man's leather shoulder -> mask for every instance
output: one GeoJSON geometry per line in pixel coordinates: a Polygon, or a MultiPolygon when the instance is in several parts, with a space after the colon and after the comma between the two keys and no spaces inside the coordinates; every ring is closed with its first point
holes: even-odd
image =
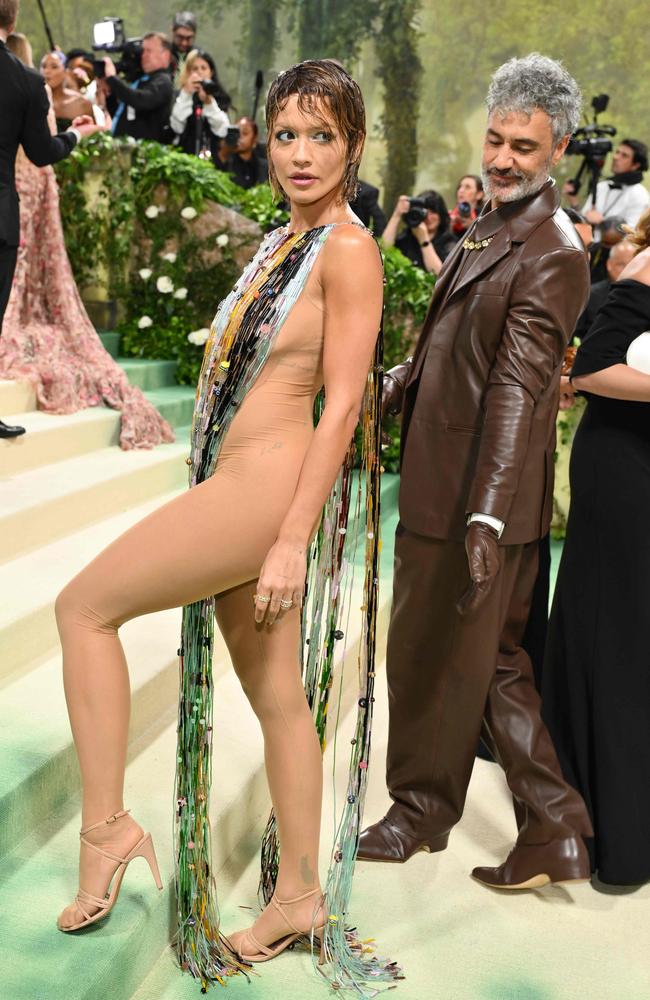
{"type": "Polygon", "coordinates": [[[572,222],[562,208],[558,208],[532,232],[524,247],[524,259],[535,257],[558,250],[575,251],[586,263],[587,257],[584,245],[572,222]]]}

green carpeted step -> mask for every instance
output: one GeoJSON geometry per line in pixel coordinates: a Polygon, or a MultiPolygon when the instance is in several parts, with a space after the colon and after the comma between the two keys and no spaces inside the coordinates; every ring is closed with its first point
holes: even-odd
{"type": "Polygon", "coordinates": [[[98,330],[97,333],[104,347],[113,358],[117,358],[118,357],[121,338],[121,334],[115,331],[104,331],[98,330]]]}
{"type": "Polygon", "coordinates": [[[152,390],[145,391],[146,397],[170,423],[175,428],[187,427],[192,421],[195,399],[195,388],[188,386],[181,386],[176,385],[152,390]]]}
{"type": "Polygon", "coordinates": [[[119,365],[125,372],[131,384],[145,390],[153,390],[176,385],[175,374],[178,362],[170,360],[153,360],[134,358],[118,358],[119,365]]]}

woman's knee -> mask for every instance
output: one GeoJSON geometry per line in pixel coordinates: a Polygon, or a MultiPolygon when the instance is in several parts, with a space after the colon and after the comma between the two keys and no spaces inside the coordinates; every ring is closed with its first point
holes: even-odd
{"type": "Polygon", "coordinates": [[[80,575],[74,579],[63,588],[56,598],[54,608],[58,628],[60,635],[67,627],[74,626],[81,627],[92,631],[112,634],[116,632],[119,623],[112,621],[111,617],[101,612],[98,600],[94,599],[80,575]]]}

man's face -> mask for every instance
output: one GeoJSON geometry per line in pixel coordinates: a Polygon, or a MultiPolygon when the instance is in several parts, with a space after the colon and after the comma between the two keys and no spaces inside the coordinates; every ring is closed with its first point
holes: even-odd
{"type": "Polygon", "coordinates": [[[169,66],[171,53],[163,47],[159,38],[149,38],[143,40],[142,47],[141,67],[145,73],[150,73],[161,69],[165,69],[169,66]]]}
{"type": "Polygon", "coordinates": [[[553,166],[559,161],[565,150],[568,140],[568,135],[554,146],[550,118],[544,111],[537,109],[531,115],[521,112],[508,112],[502,115],[495,111],[489,116],[483,149],[482,170],[483,179],[488,195],[495,204],[517,201],[537,192],[547,179],[553,166]]]}
{"type": "Polygon", "coordinates": [[[629,146],[625,144],[620,144],[614,153],[612,161],[612,170],[614,174],[624,173],[640,168],[635,158],[634,150],[629,146]]]}
{"type": "Polygon", "coordinates": [[[195,31],[186,26],[179,26],[174,28],[172,33],[173,43],[178,52],[183,53],[187,53],[194,47],[195,31]]]}

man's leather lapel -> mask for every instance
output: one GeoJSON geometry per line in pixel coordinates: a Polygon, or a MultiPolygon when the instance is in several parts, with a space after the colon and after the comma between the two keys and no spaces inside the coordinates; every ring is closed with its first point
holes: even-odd
{"type": "Polygon", "coordinates": [[[507,227],[502,226],[493,236],[488,246],[481,249],[467,252],[475,254],[470,262],[449,294],[450,299],[460,292],[470,284],[475,282],[511,251],[512,244],[507,227]]]}
{"type": "Polygon", "coordinates": [[[462,258],[462,247],[459,242],[454,248],[444,263],[443,267],[434,287],[432,298],[414,351],[409,382],[413,381],[417,376],[429,337],[430,331],[435,319],[436,312],[444,300],[449,289],[453,286],[453,282],[458,272],[462,258]]]}

